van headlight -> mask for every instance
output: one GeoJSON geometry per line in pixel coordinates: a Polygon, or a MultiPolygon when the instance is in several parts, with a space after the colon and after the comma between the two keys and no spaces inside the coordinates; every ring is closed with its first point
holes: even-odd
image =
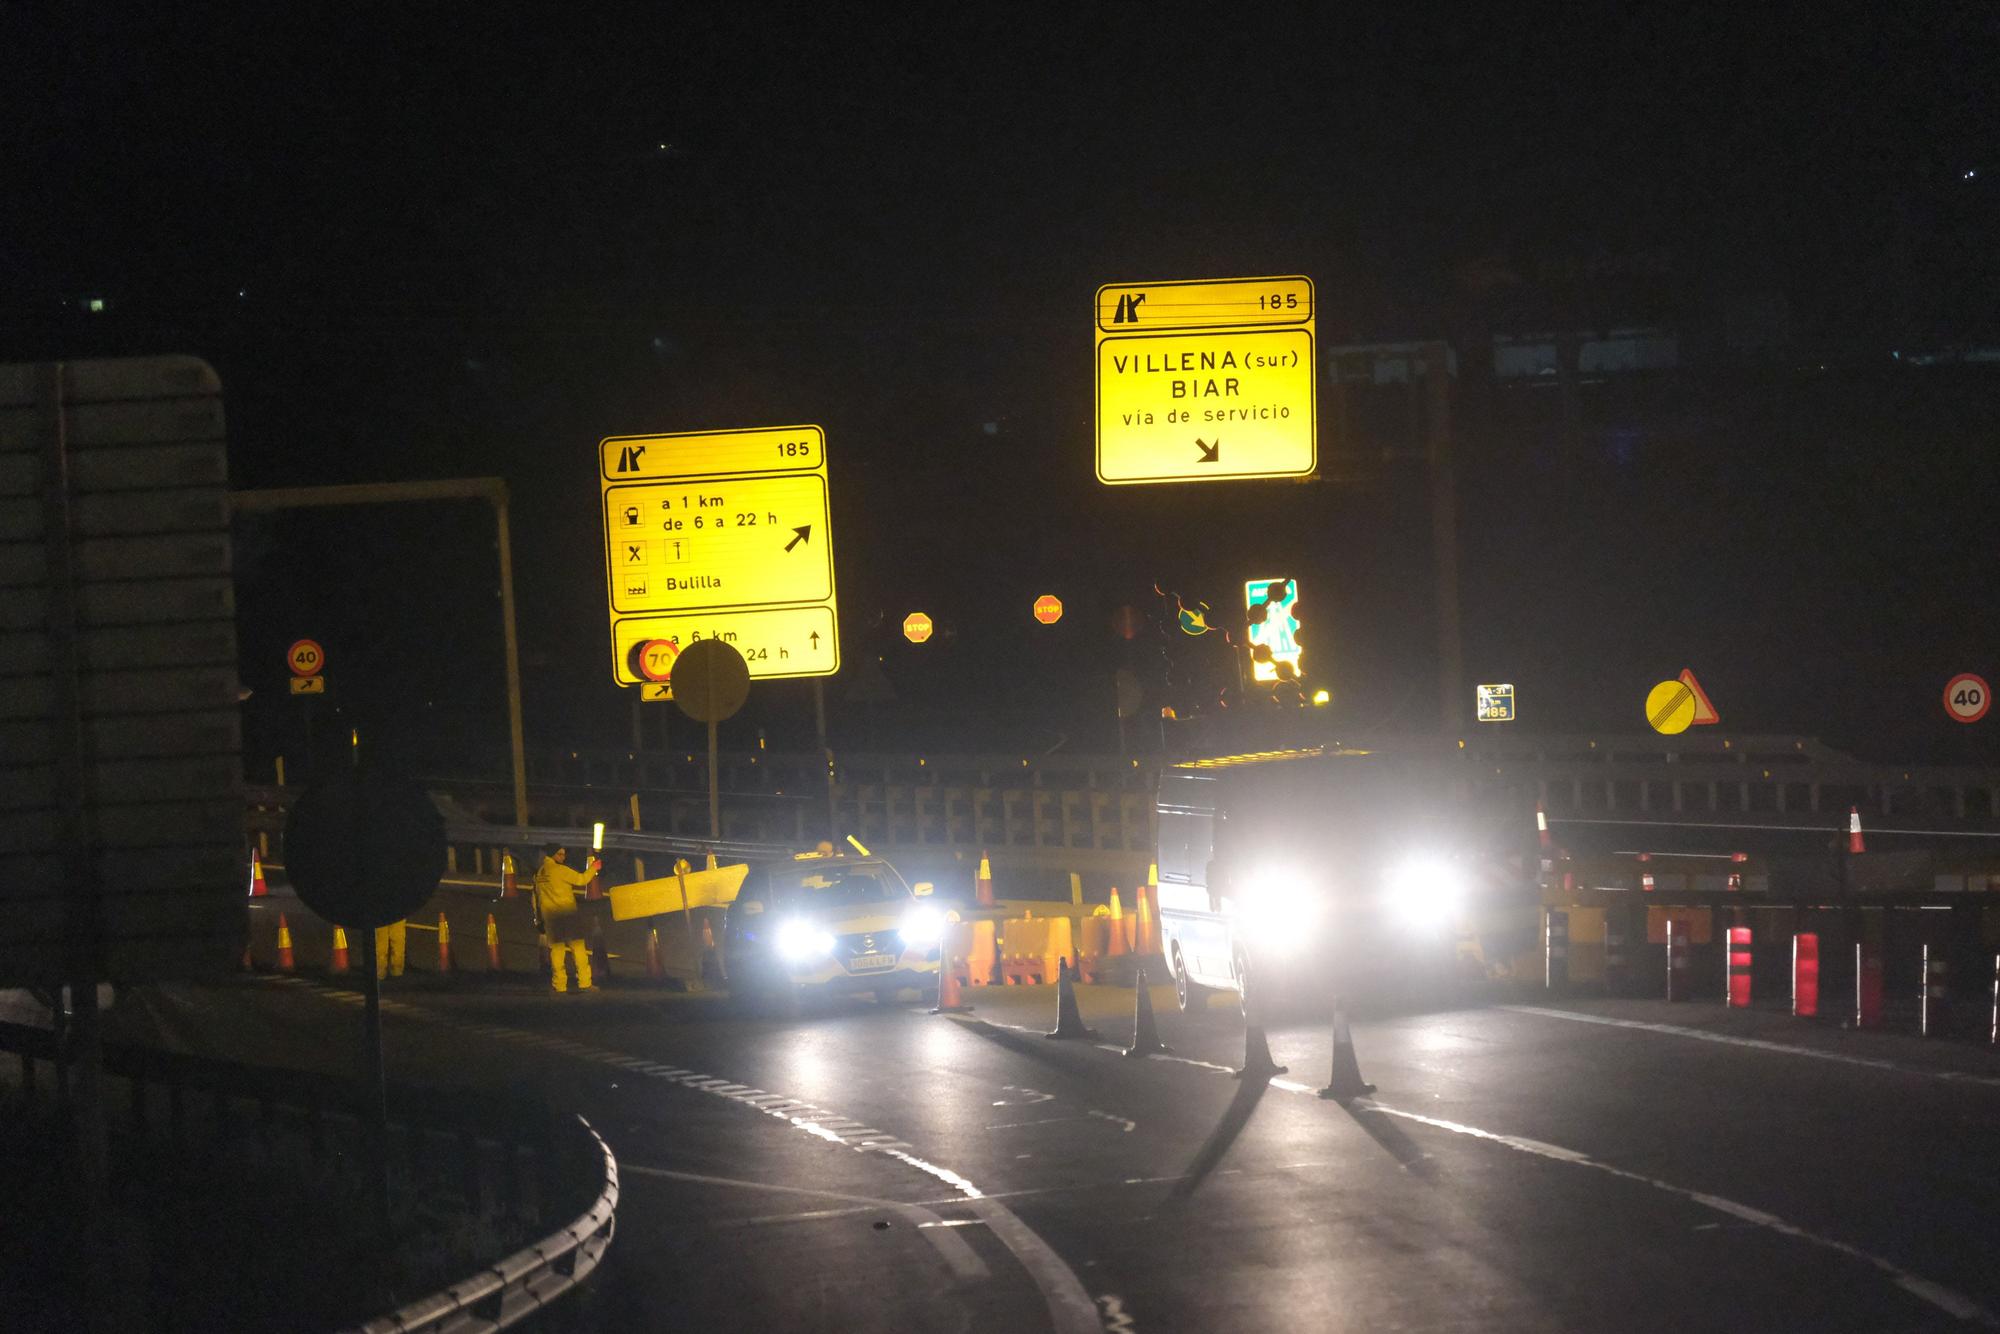
{"type": "Polygon", "coordinates": [[[836,942],[833,934],[808,921],[795,919],[782,923],[774,939],[778,957],[789,963],[804,962],[832,955],[836,942]]]}
{"type": "Polygon", "coordinates": [[[1325,901],[1314,885],[1299,873],[1285,868],[1266,868],[1250,874],[1235,898],[1235,914],[1242,933],[1262,948],[1279,951],[1293,950],[1319,925],[1325,901]]]}
{"type": "Polygon", "coordinates": [[[1383,878],[1388,910],[1400,924],[1413,930],[1434,931],[1450,928],[1463,907],[1462,873],[1445,859],[1434,857],[1413,857],[1390,867],[1383,878]]]}
{"type": "Polygon", "coordinates": [[[899,929],[901,937],[908,948],[927,949],[940,944],[945,927],[945,919],[942,911],[927,905],[919,905],[909,910],[904,916],[899,929]]]}

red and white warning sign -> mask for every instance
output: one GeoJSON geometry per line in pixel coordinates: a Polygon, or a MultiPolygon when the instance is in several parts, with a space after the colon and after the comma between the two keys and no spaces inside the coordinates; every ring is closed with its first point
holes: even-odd
{"type": "Polygon", "coordinates": [[[1962,673],[1951,678],[1944,689],[1943,702],[1948,715],[1957,722],[1969,724],[1984,719],[1990,707],[1992,692],[1986,680],[1973,673],[1962,673]]]}
{"type": "Polygon", "coordinates": [[[1691,693],[1694,705],[1694,714],[1690,725],[1713,725],[1719,723],[1719,715],[1695,677],[1691,669],[1684,669],[1678,679],[1691,693]]]}

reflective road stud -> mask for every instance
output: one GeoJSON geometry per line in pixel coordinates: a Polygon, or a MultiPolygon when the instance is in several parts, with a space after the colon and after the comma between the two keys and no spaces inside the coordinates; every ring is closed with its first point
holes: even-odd
{"type": "Polygon", "coordinates": [[[1569,939],[1568,913],[1564,911],[1548,909],[1545,920],[1545,987],[1551,991],[1561,991],[1567,988],[1569,981],[1568,951],[1569,939]]]}
{"type": "Polygon", "coordinates": [[[1881,958],[1864,941],[1855,944],[1855,994],[1854,1027],[1859,1028],[1875,1028],[1880,1026],[1883,991],[1881,958]]]}
{"type": "Polygon", "coordinates": [[[1666,925],[1666,999],[1671,1002],[1690,999],[1689,960],[1689,928],[1686,922],[1669,919],[1666,925]]]}
{"type": "Polygon", "coordinates": [[[1815,1017],[1818,1013],[1819,987],[1819,939],[1816,933],[1798,933],[1793,936],[1792,1014],[1797,1017],[1815,1017]]]}
{"type": "Polygon", "coordinates": [[[1746,1008],[1751,1004],[1752,986],[1752,932],[1750,927],[1729,927],[1727,931],[1726,1005],[1733,1008],[1746,1008]]]}
{"type": "Polygon", "coordinates": [[[1922,948],[1922,989],[1920,999],[1920,1035],[1929,1036],[1941,1031],[1948,988],[1948,962],[1935,951],[1937,947],[1927,944],[1922,948]]]}

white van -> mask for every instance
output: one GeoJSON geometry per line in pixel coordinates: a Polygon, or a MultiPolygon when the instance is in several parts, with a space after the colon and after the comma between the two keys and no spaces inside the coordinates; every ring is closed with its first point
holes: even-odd
{"type": "Polygon", "coordinates": [[[1210,989],[1236,992],[1247,1010],[1254,976],[1258,990],[1353,989],[1378,984],[1389,971],[1449,962],[1468,895],[1493,859],[1500,821],[1452,799],[1452,786],[1435,759],[1398,757],[1317,747],[1186,761],[1162,769],[1157,800],[1159,921],[1162,944],[1182,1008],[1199,1004],[1210,989]]]}

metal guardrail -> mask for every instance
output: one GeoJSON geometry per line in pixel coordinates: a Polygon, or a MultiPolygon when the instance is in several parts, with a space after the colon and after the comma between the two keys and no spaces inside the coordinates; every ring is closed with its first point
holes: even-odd
{"type": "MultiPolygon", "coordinates": [[[[529,1149],[542,1207],[566,1188],[554,1178],[559,1159],[580,1151],[589,1153],[600,1174],[591,1206],[567,1225],[445,1289],[350,1329],[364,1334],[398,1334],[409,1331],[461,1334],[508,1328],[586,1280],[601,1260],[613,1236],[620,1182],[615,1157],[596,1130],[581,1115],[554,1118],[535,1100],[487,1092],[476,1093],[390,1084],[388,1089],[390,1117],[410,1136],[429,1134],[456,1139],[464,1157],[458,1174],[461,1192],[474,1207],[481,1197],[482,1141],[499,1149],[498,1177],[503,1198],[521,1198],[525,1181],[520,1152],[529,1149]],[[584,1142],[564,1145],[557,1133],[579,1129],[584,1142]]],[[[300,1111],[316,1157],[332,1152],[328,1115],[360,1125],[368,1112],[354,1082],[308,1071],[259,1066],[123,1043],[103,1044],[104,1073],[128,1081],[128,1114],[134,1129],[143,1130],[151,1120],[146,1085],[166,1087],[166,1129],[175,1145],[183,1144],[194,1108],[186,1093],[206,1094],[218,1133],[233,1124],[269,1126],[281,1108],[300,1111]],[[239,1121],[231,1104],[254,1104],[256,1122],[239,1121]]],[[[0,1021],[0,1050],[18,1058],[23,1092],[31,1099],[38,1097],[37,1065],[57,1066],[57,1097],[63,1097],[59,1064],[65,1055],[62,1037],[51,1029],[0,1021]]]]}
{"type": "Polygon", "coordinates": [[[537,1312],[584,1281],[601,1261],[614,1235],[619,1188],[618,1164],[607,1145],[583,1117],[575,1118],[599,1149],[604,1176],[601,1188],[592,1206],[566,1227],[443,1290],[345,1332],[349,1334],[473,1334],[504,1329],[537,1312]]]}

